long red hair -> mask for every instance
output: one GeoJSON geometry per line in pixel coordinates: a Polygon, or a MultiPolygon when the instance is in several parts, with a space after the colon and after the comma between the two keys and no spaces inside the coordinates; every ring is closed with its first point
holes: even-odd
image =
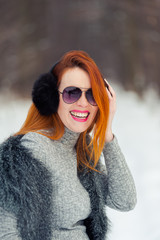
{"type": "MultiPolygon", "coordinates": [[[[87,166],[89,168],[94,170],[97,164],[105,143],[105,133],[107,126],[109,111],[109,103],[104,81],[102,75],[99,70],[97,66],[93,60],[86,52],[82,51],[70,51],[64,55],[53,69],[53,74],[55,74],[58,80],[58,85],[59,85],[63,74],[66,69],[76,67],[80,67],[88,73],[90,78],[93,95],[98,106],[98,111],[96,117],[91,125],[85,132],[81,133],[77,141],[76,147],[77,155],[77,163],[78,167],[82,166],[83,167],[87,166]],[[91,141],[87,142],[87,135],[92,132],[93,132],[91,141]]],[[[30,108],[26,119],[21,129],[16,135],[21,134],[25,134],[29,132],[36,132],[40,134],[44,135],[51,139],[56,140],[60,139],[63,135],[64,131],[64,126],[60,118],[56,112],[50,116],[42,116],[37,109],[33,103],[30,108]]]]}

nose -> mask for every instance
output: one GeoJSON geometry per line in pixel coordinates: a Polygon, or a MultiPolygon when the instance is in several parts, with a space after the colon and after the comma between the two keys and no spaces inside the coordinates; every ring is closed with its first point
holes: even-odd
{"type": "Polygon", "coordinates": [[[85,92],[82,92],[82,94],[80,98],[78,99],[77,104],[79,106],[84,107],[88,106],[88,103],[89,105],[87,98],[86,100],[85,92]]]}

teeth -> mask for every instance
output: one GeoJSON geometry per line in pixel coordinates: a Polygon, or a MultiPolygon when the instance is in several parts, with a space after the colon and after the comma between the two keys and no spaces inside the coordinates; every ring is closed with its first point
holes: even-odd
{"type": "Polygon", "coordinates": [[[83,113],[75,112],[71,112],[71,115],[76,117],[83,118],[84,118],[88,117],[89,113],[83,113]]]}

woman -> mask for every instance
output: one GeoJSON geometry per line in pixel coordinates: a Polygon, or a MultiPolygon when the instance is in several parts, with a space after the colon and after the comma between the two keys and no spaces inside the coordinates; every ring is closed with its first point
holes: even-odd
{"type": "Polygon", "coordinates": [[[117,141],[116,137],[112,134],[112,122],[115,112],[116,98],[114,90],[111,87],[103,78],[98,68],[93,60],[84,51],[72,51],[65,54],[58,63],[54,66],[50,72],[43,75],[35,82],[32,94],[33,103],[30,109],[26,120],[20,131],[16,135],[11,137],[1,145],[0,152],[0,226],[0,239],[15,240],[68,240],[76,239],[81,240],[95,239],[100,240],[105,239],[109,226],[105,211],[105,205],[121,211],[128,211],[134,208],[136,201],[136,193],[133,180],[117,141]],[[105,165],[102,164],[102,158],[105,162],[105,165]]]}

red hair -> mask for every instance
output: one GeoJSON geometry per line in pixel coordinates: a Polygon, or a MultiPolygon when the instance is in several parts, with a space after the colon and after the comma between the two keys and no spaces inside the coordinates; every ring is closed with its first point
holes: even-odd
{"type": "MultiPolygon", "coordinates": [[[[58,80],[58,85],[59,85],[63,74],[68,68],[79,67],[86,71],[89,75],[91,82],[91,84],[93,95],[98,106],[98,111],[96,117],[93,121],[92,125],[85,132],[81,133],[79,137],[76,145],[77,155],[77,163],[78,167],[82,166],[82,167],[86,166],[91,169],[95,169],[104,146],[105,140],[105,133],[107,126],[109,111],[109,102],[103,78],[97,66],[93,60],[88,54],[83,51],[70,51],[64,55],[58,63],[53,69],[53,74],[55,74],[58,80]],[[93,137],[90,142],[87,142],[87,135],[93,131],[93,137]]],[[[25,123],[17,134],[25,134],[31,131],[39,133],[48,137],[54,140],[56,140],[62,137],[64,132],[64,126],[62,122],[57,113],[55,113],[50,116],[41,116],[34,104],[32,104],[28,113],[25,123]],[[46,131],[41,130],[49,130],[49,133],[46,131]]]]}

